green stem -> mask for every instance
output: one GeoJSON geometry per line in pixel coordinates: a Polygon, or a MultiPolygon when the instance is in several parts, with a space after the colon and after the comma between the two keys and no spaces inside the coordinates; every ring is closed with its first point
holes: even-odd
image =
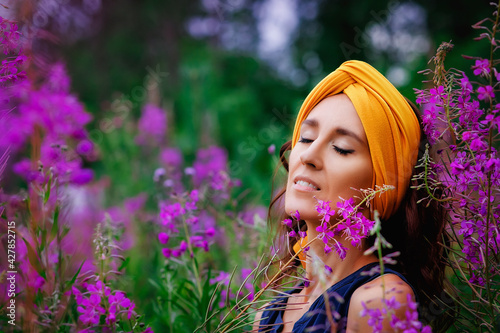
{"type": "Polygon", "coordinates": [[[430,189],[428,177],[429,170],[428,172],[428,167],[430,160],[428,145],[426,145],[426,150],[423,157],[424,159],[424,180],[425,188],[429,196],[434,200],[440,202],[445,202],[453,200],[451,197],[449,198],[440,199],[434,196],[430,189]]]}
{"type": "Polygon", "coordinates": [[[200,298],[201,298],[203,293],[202,290],[202,285],[201,280],[198,269],[193,250],[192,245],[190,241],[190,237],[188,227],[184,217],[183,219],[183,224],[187,242],[192,264],[198,290],[200,298]]]}

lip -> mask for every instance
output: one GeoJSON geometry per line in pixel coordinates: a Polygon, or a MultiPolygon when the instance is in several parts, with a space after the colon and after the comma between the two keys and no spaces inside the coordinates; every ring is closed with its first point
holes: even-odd
{"type": "Polygon", "coordinates": [[[299,191],[308,192],[316,192],[321,190],[320,186],[315,182],[311,179],[305,176],[296,176],[293,181],[294,182],[293,187],[295,189],[299,191]],[[297,182],[299,181],[304,181],[316,187],[318,189],[314,189],[308,186],[298,185],[297,182]]]}

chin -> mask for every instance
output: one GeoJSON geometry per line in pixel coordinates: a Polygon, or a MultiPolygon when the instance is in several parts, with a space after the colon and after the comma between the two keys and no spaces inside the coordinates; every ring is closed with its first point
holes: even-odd
{"type": "Polygon", "coordinates": [[[284,204],[286,215],[292,213],[298,210],[300,214],[302,220],[314,220],[319,218],[318,214],[315,208],[317,201],[312,197],[311,200],[299,199],[292,196],[286,196],[285,199],[285,206],[284,204]]]}

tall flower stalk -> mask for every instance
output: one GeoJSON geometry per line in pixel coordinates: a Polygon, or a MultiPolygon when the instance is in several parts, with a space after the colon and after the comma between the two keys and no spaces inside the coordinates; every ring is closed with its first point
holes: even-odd
{"type": "Polygon", "coordinates": [[[498,4],[494,4],[493,18],[487,18],[473,25],[480,35],[475,40],[490,43],[490,52],[485,56],[466,56],[473,76],[467,75],[468,70],[446,68],[445,64],[446,54],[454,49],[452,43],[442,43],[434,59],[434,69],[425,70],[423,74],[432,75],[431,88],[417,91],[417,101],[424,109],[423,119],[425,131],[434,145],[429,148],[434,154],[433,160],[428,150],[421,163],[426,169],[418,178],[427,180],[424,185],[431,199],[441,201],[450,211],[449,227],[448,231],[452,241],[449,264],[454,273],[454,283],[456,290],[451,294],[461,307],[458,325],[471,328],[477,328],[482,332],[492,332],[498,330],[500,273],[499,268],[500,232],[499,218],[500,214],[500,160],[498,155],[500,119],[499,115],[500,105],[497,98],[500,88],[500,76],[497,67],[500,62],[497,55],[497,39],[499,27],[498,4]],[[432,195],[437,188],[445,189],[445,196],[437,198],[432,195]]]}

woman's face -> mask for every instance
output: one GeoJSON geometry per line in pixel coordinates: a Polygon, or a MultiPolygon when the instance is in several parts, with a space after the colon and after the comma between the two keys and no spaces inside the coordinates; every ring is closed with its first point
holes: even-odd
{"type": "Polygon", "coordinates": [[[360,119],[350,99],[344,94],[339,94],[325,99],[312,109],[306,120],[302,124],[300,130],[300,138],[290,153],[289,162],[289,172],[285,200],[285,211],[289,213],[299,211],[302,219],[309,221],[320,220],[315,208],[317,202],[315,198],[331,202],[330,207],[336,210],[339,198],[348,199],[354,196],[360,196],[359,192],[352,189],[364,189],[372,187],[372,164],[366,136],[360,119]]]}

